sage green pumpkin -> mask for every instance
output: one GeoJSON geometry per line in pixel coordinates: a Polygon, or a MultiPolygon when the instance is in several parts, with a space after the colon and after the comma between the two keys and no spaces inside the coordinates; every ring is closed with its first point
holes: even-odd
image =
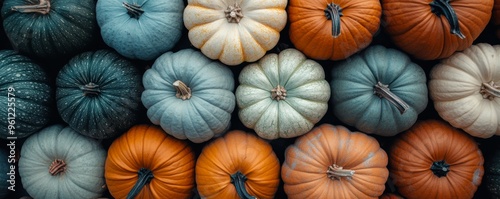
{"type": "Polygon", "coordinates": [[[248,65],[243,68],[239,75],[239,85],[236,90],[236,98],[239,109],[239,116],[240,120],[246,127],[254,129],[259,136],[265,139],[290,138],[299,136],[308,132],[325,114],[328,108],[328,101],[330,97],[330,87],[328,83],[325,79],[325,74],[322,66],[318,63],[309,59],[298,50],[289,48],[282,51],[278,54],[269,54],[265,56],[257,62],[248,65]]]}
{"type": "Polygon", "coordinates": [[[5,0],[1,12],[3,20],[3,25],[6,33],[14,49],[24,53],[42,58],[60,58],[63,56],[72,56],[90,48],[95,44],[98,38],[98,26],[96,21],[95,10],[96,1],[92,0],[5,0]]]}
{"type": "Polygon", "coordinates": [[[331,72],[332,76],[331,84],[332,92],[332,98],[331,102],[334,115],[341,121],[358,129],[366,133],[371,133],[384,136],[393,136],[409,128],[416,122],[418,115],[426,108],[428,101],[428,93],[426,83],[426,76],[424,70],[418,65],[412,62],[407,55],[397,50],[378,46],[371,46],[361,53],[350,57],[350,58],[334,65],[331,72]]]}
{"type": "Polygon", "coordinates": [[[142,72],[131,62],[111,50],[99,50],[82,53],[72,58],[59,72],[56,79],[56,92],[57,108],[62,119],[78,132],[82,134],[93,138],[100,139],[110,138],[126,131],[137,121],[141,108],[140,96],[143,90],[141,83],[142,72]]]}
{"type": "Polygon", "coordinates": [[[0,114],[2,119],[0,121],[0,138],[5,139],[10,136],[11,137],[24,138],[41,129],[49,123],[52,115],[53,91],[53,87],[50,83],[48,75],[40,66],[35,63],[31,59],[12,50],[0,50],[0,114]]]}
{"type": "Polygon", "coordinates": [[[32,198],[69,199],[90,199],[100,197],[105,190],[104,167],[106,156],[106,150],[102,147],[98,141],[84,136],[72,129],[59,124],[55,124],[47,127],[29,137],[22,145],[19,163],[19,173],[23,186],[32,198]]]}
{"type": "Polygon", "coordinates": [[[174,53],[170,52],[165,53],[155,60],[153,66],[144,73],[143,78],[144,91],[141,98],[144,105],[147,109],[147,116],[153,124],[159,125],[169,134],[178,139],[188,139],[193,142],[200,143],[208,140],[215,136],[222,134],[229,128],[231,116],[235,106],[234,85],[234,78],[231,70],[226,66],[216,61],[211,60],[198,51],[191,49],[185,49],[174,53]]]}

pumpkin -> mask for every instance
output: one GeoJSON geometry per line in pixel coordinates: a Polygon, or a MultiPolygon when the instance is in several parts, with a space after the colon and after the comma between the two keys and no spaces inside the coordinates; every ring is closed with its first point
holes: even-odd
{"type": "Polygon", "coordinates": [[[4,4],[1,11],[2,16],[4,20],[3,24],[6,33],[14,49],[18,50],[24,53],[47,59],[59,58],[63,56],[71,56],[84,51],[92,47],[98,37],[98,27],[95,17],[95,0],[4,0],[4,4]]]}
{"type": "Polygon", "coordinates": [[[397,194],[393,193],[384,193],[383,195],[378,198],[381,199],[404,199],[403,197],[397,194]]]}
{"type": "Polygon", "coordinates": [[[96,14],[97,22],[100,28],[102,38],[107,45],[113,48],[119,53],[124,56],[132,59],[151,60],[155,59],[162,54],[173,48],[180,38],[183,28],[182,16],[183,14],[184,4],[182,0],[167,1],[165,0],[139,0],[141,1],[131,0],[120,1],[112,0],[98,0],[96,7],[96,14]]]}
{"type": "Polygon", "coordinates": [[[237,65],[243,62],[252,62],[256,61],[265,55],[265,53],[276,45],[280,37],[280,32],[285,26],[287,22],[286,8],[288,0],[242,0],[238,1],[230,0],[211,1],[199,0],[187,0],[188,4],[184,11],[183,16],[184,25],[188,30],[188,36],[189,40],[193,46],[201,50],[201,52],[211,59],[218,59],[223,63],[229,65],[237,65]]]}
{"type": "Polygon", "coordinates": [[[19,173],[23,186],[32,198],[47,198],[60,199],[75,198],[88,199],[100,197],[104,190],[105,181],[104,176],[104,165],[106,157],[106,151],[96,140],[83,136],[71,128],[59,124],[55,124],[45,128],[29,137],[25,141],[22,146],[19,162],[19,173]]]}
{"type": "Polygon", "coordinates": [[[473,1],[463,0],[400,0],[383,0],[382,3],[384,28],[394,44],[407,53],[418,59],[425,60],[432,60],[446,58],[450,56],[457,51],[461,51],[471,46],[473,42],[485,28],[490,20],[493,3],[493,0],[477,0],[473,1]]]}
{"type": "Polygon", "coordinates": [[[498,148],[494,148],[492,152],[488,157],[486,160],[484,168],[485,168],[484,181],[485,186],[487,190],[488,190],[492,197],[490,198],[494,198],[496,199],[500,198],[500,151],[498,148]]]}
{"type": "Polygon", "coordinates": [[[115,198],[125,198],[129,199],[136,198],[148,199],[165,198],[189,198],[194,187],[195,161],[195,156],[189,145],[185,142],[174,138],[168,135],[160,128],[154,125],[140,124],[132,127],[125,133],[113,141],[108,150],[108,157],[105,164],[105,177],[107,186],[111,195],[115,198]]]}
{"type": "Polygon", "coordinates": [[[0,122],[0,138],[5,139],[9,137],[24,138],[40,130],[49,123],[52,114],[53,92],[53,87],[46,72],[31,59],[12,50],[0,50],[0,103],[2,107],[0,110],[0,114],[3,118],[0,122]]]}
{"type": "Polygon", "coordinates": [[[380,146],[376,139],[361,132],[353,132],[343,126],[336,126],[326,123],[324,123],[316,127],[306,134],[296,139],[294,144],[288,146],[285,152],[285,159],[282,167],[281,174],[284,184],[284,190],[289,199],[300,198],[377,198],[383,194],[389,173],[387,168],[388,158],[386,153],[380,146]]]}
{"type": "Polygon", "coordinates": [[[352,56],[347,60],[340,62],[331,69],[332,78],[330,86],[332,90],[332,107],[334,115],[343,122],[356,128],[365,133],[371,133],[384,136],[393,136],[409,128],[416,122],[418,115],[426,108],[428,101],[428,95],[425,72],[420,66],[412,62],[407,55],[395,49],[387,48],[378,45],[372,46],[360,53],[352,56]]]}
{"type": "Polygon", "coordinates": [[[201,53],[192,49],[184,49],[175,53],[171,52],[167,52],[155,60],[152,67],[145,72],[143,76],[143,84],[145,89],[141,98],[142,102],[147,109],[147,116],[153,124],[159,125],[169,134],[178,139],[188,139],[193,142],[198,143],[204,142],[225,132],[229,127],[232,113],[235,107],[234,84],[234,78],[231,70],[222,64],[218,62],[210,60],[201,53]]]}
{"type": "MultiPolygon", "coordinates": [[[[1,181],[0,186],[0,198],[3,199],[7,197],[10,193],[12,191],[9,187],[16,189],[16,187],[11,185],[11,181],[15,186],[15,178],[11,180],[12,176],[16,177],[15,176],[15,172],[16,174],[17,170],[15,170],[15,159],[10,158],[8,152],[2,149],[0,151],[0,157],[1,157],[3,161],[0,161],[0,172],[2,172],[2,174],[0,178],[1,181]],[[10,168],[14,165],[14,169],[10,168]]],[[[10,146],[5,147],[9,149],[10,146]]]]}
{"type": "Polygon", "coordinates": [[[445,120],[455,127],[460,128],[475,137],[486,138],[496,135],[500,135],[500,106],[497,106],[500,102],[500,45],[493,46],[485,43],[482,43],[472,46],[462,52],[458,52],[452,56],[433,67],[430,73],[429,89],[430,95],[437,113],[445,120]]]}
{"type": "Polygon", "coordinates": [[[377,0],[340,0],[328,2],[320,0],[290,0],[290,4],[288,8],[288,15],[290,23],[289,33],[291,41],[296,48],[311,58],[321,60],[340,60],[348,57],[366,47],[370,44],[374,35],[378,31],[380,24],[380,19],[382,11],[380,2],[377,0]]]}
{"type": "Polygon", "coordinates": [[[96,50],[82,53],[72,58],[59,72],[56,79],[56,92],[57,108],[62,119],[81,134],[94,138],[101,139],[110,138],[124,132],[133,125],[137,119],[141,106],[140,96],[142,92],[141,77],[142,73],[130,62],[113,51],[107,50],[96,50]]]}
{"type": "Polygon", "coordinates": [[[245,199],[256,198],[273,198],[278,188],[280,180],[280,163],[270,144],[262,139],[253,134],[238,130],[232,130],[223,136],[212,141],[203,148],[196,162],[196,178],[197,190],[202,198],[241,198],[245,199]]]}
{"type": "Polygon", "coordinates": [[[247,127],[255,130],[258,135],[265,139],[290,138],[299,136],[308,132],[325,114],[328,108],[328,101],[330,97],[330,87],[328,83],[325,79],[324,71],[321,65],[313,60],[308,59],[300,51],[290,48],[282,51],[278,54],[273,53],[267,55],[255,63],[249,64],[243,68],[239,75],[239,84],[235,92],[237,104],[239,108],[238,116],[241,122],[247,127]]]}
{"type": "Polygon", "coordinates": [[[424,120],[418,122],[410,129],[396,138],[392,144],[389,153],[389,169],[391,177],[400,194],[406,198],[472,198],[474,194],[481,182],[484,171],[483,166],[484,159],[482,154],[475,141],[467,134],[454,128],[448,124],[438,120],[424,120]]]}

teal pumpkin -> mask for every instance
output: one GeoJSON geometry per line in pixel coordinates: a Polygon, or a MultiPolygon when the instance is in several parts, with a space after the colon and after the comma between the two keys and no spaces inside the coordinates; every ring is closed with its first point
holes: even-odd
{"type": "Polygon", "coordinates": [[[58,124],[47,127],[29,137],[22,145],[19,163],[19,173],[23,186],[32,198],[69,199],[91,199],[100,197],[105,189],[104,168],[106,156],[106,150],[102,147],[98,141],[84,136],[78,133],[69,127],[58,124]]]}
{"type": "Polygon", "coordinates": [[[97,21],[101,31],[101,35],[105,43],[127,58],[146,60],[151,60],[155,59],[162,54],[173,48],[175,44],[179,41],[183,28],[183,18],[184,2],[181,0],[126,0],[122,1],[110,0],[98,0],[96,8],[97,21]]]}
{"type": "Polygon", "coordinates": [[[14,49],[18,50],[24,53],[44,58],[59,58],[64,55],[73,55],[82,52],[92,46],[98,37],[98,28],[95,16],[95,0],[5,0],[1,12],[4,21],[3,25],[6,33],[14,49]]]}
{"type": "Polygon", "coordinates": [[[484,169],[485,167],[484,183],[487,189],[490,193],[491,194],[491,198],[498,199],[500,198],[500,149],[496,148],[497,149],[493,149],[493,151],[488,157],[486,160],[484,169]]]}
{"type": "Polygon", "coordinates": [[[193,142],[200,143],[210,139],[225,132],[229,127],[231,115],[235,107],[235,97],[233,92],[235,84],[232,72],[228,67],[220,63],[209,59],[200,52],[192,49],[184,49],[175,53],[171,52],[166,53],[157,58],[152,67],[145,72],[143,76],[143,84],[145,89],[141,98],[144,105],[147,109],[147,115],[153,124],[159,125],[169,134],[179,139],[188,139],[193,142]]]}
{"type": "Polygon", "coordinates": [[[424,70],[417,64],[413,63],[407,55],[397,50],[383,47],[384,46],[371,46],[363,52],[339,63],[333,67],[331,72],[332,76],[331,84],[333,113],[339,120],[360,130],[366,133],[371,133],[384,136],[393,136],[409,128],[416,122],[418,115],[426,108],[428,101],[428,93],[426,85],[426,76],[424,70]]]}
{"type": "Polygon", "coordinates": [[[47,73],[40,66],[35,63],[31,59],[12,50],[0,50],[0,114],[2,119],[0,121],[0,138],[5,139],[10,136],[20,138],[26,137],[44,127],[49,122],[52,115],[53,91],[53,87],[50,83],[47,73]]]}
{"type": "MultiPolygon", "coordinates": [[[[9,186],[12,186],[9,180],[14,180],[15,182],[15,179],[11,179],[11,173],[17,173],[17,169],[11,171],[11,166],[16,166],[15,161],[11,163],[11,158],[9,158],[9,156],[8,152],[2,149],[0,151],[0,157],[3,161],[0,161],[0,171],[2,175],[0,177],[0,199],[2,199],[6,198],[12,190],[9,190],[9,186]]],[[[15,187],[12,188],[17,189],[19,188],[14,186],[15,187]]]]}
{"type": "Polygon", "coordinates": [[[59,72],[56,79],[56,92],[57,108],[62,119],[81,134],[94,138],[101,139],[113,137],[128,130],[137,120],[137,116],[141,108],[140,96],[143,89],[141,83],[141,79],[142,73],[134,64],[113,51],[109,50],[99,50],[82,53],[72,58],[59,72]]]}

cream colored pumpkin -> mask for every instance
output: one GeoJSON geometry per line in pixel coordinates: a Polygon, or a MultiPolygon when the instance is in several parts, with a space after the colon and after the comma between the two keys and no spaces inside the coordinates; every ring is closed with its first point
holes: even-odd
{"type": "Polygon", "coordinates": [[[328,108],[328,101],[330,97],[330,85],[325,79],[325,74],[321,65],[314,61],[306,58],[304,54],[294,49],[287,49],[277,54],[269,54],[265,56],[257,62],[244,67],[240,73],[239,78],[239,84],[235,93],[238,107],[240,120],[246,127],[254,129],[259,136],[266,139],[288,138],[300,136],[308,132],[324,115],[328,108]]]}
{"type": "Polygon", "coordinates": [[[219,0],[215,1],[211,0],[188,0],[188,4],[184,11],[183,19],[185,27],[189,30],[188,35],[191,44],[197,48],[201,49],[201,52],[211,59],[218,59],[223,63],[229,65],[238,65],[245,61],[250,62],[256,61],[264,56],[266,52],[274,47],[277,43],[279,39],[281,30],[285,27],[287,20],[287,14],[285,8],[287,4],[287,0],[219,0]]]}
{"type": "Polygon", "coordinates": [[[460,128],[475,137],[486,138],[496,135],[500,135],[500,45],[493,46],[485,43],[482,43],[472,46],[462,52],[459,52],[444,60],[433,68],[430,74],[429,90],[436,110],[441,117],[455,127],[460,128]]]}

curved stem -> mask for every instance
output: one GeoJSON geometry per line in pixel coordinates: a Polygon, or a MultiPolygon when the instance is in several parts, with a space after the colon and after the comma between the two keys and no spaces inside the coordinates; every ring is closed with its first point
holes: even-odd
{"type": "Polygon", "coordinates": [[[401,114],[405,113],[408,108],[409,110],[409,105],[404,101],[393,93],[392,93],[388,87],[388,85],[385,85],[380,82],[378,82],[374,87],[374,94],[375,94],[381,98],[385,98],[399,110],[401,114]]]}
{"type": "Polygon", "coordinates": [[[151,170],[145,168],[141,168],[138,172],[138,180],[134,186],[130,191],[127,196],[127,199],[133,199],[139,194],[143,187],[147,184],[154,178],[153,174],[151,170]]]}
{"type": "Polygon", "coordinates": [[[435,0],[429,4],[431,7],[431,11],[434,13],[439,16],[439,15],[443,14],[448,21],[450,25],[451,29],[451,33],[457,35],[459,38],[464,39],[465,37],[466,36],[461,33],[459,26],[458,18],[453,8],[450,4],[450,0],[435,0]]]}
{"type": "Polygon", "coordinates": [[[63,160],[59,159],[57,159],[53,161],[49,167],[49,173],[54,176],[55,175],[62,173],[66,170],[66,164],[63,160]]]}
{"type": "Polygon", "coordinates": [[[278,86],[272,89],[271,92],[271,98],[278,101],[281,100],[285,100],[287,95],[287,93],[285,92],[287,92],[285,88],[280,85],[278,85],[278,86]]]}
{"type": "Polygon", "coordinates": [[[257,198],[253,196],[248,193],[245,187],[245,181],[247,180],[246,176],[239,171],[237,171],[237,172],[231,175],[231,183],[233,183],[238,194],[240,198],[245,199],[255,199],[257,198]]]}
{"type": "Polygon", "coordinates": [[[82,90],[85,97],[86,96],[98,96],[101,92],[99,85],[96,84],[92,82],[89,83],[83,86],[80,86],[80,90],[82,90]]]}
{"type": "Polygon", "coordinates": [[[23,13],[33,13],[48,14],[50,11],[51,6],[50,4],[50,0],[40,0],[38,5],[27,5],[15,6],[11,7],[11,10],[23,13]]]}
{"type": "Polygon", "coordinates": [[[437,161],[432,164],[430,169],[434,174],[435,175],[439,177],[444,177],[450,171],[449,167],[451,167],[443,160],[439,161],[437,161]]]}
{"type": "Polygon", "coordinates": [[[138,19],[144,12],[144,10],[139,5],[135,4],[130,4],[126,2],[123,2],[123,6],[127,9],[127,13],[128,13],[130,17],[138,19]]]}
{"type": "Polygon", "coordinates": [[[176,80],[173,84],[177,92],[176,93],[176,97],[183,100],[190,99],[192,95],[191,93],[191,89],[183,82],[179,80],[176,80]]]}
{"type": "Polygon", "coordinates": [[[227,19],[229,23],[239,23],[240,20],[244,17],[242,11],[241,7],[236,3],[233,5],[228,6],[226,10],[224,11],[226,19],[227,19]]]}
{"type": "Polygon", "coordinates": [[[327,171],[327,176],[332,180],[341,180],[342,177],[352,177],[356,171],[352,170],[342,169],[344,168],[335,164],[334,164],[330,166],[329,167],[327,171]]]}
{"type": "Polygon", "coordinates": [[[339,5],[332,3],[328,4],[327,3],[327,8],[324,10],[326,18],[327,17],[330,21],[331,19],[332,27],[332,35],[335,39],[336,38],[340,35],[341,31],[340,32],[341,24],[340,17],[343,16],[342,11],[342,10],[339,5]]]}
{"type": "Polygon", "coordinates": [[[500,98],[500,86],[496,85],[494,81],[492,81],[488,83],[482,83],[481,89],[480,92],[485,99],[493,100],[495,97],[500,98]]]}

